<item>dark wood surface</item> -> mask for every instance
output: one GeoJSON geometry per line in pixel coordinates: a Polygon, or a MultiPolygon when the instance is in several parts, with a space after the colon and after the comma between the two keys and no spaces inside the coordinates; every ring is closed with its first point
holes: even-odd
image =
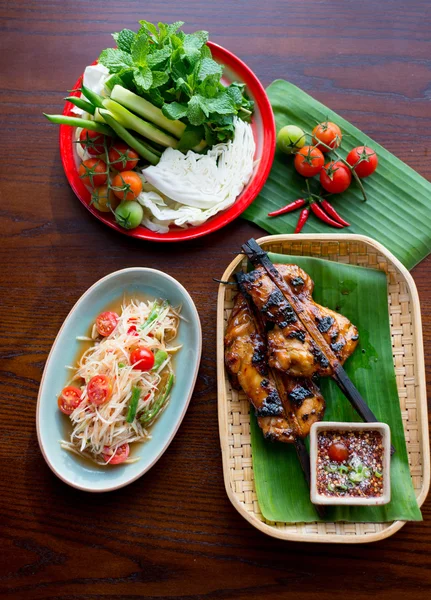
{"type": "MultiPolygon", "coordinates": [[[[218,436],[215,350],[216,288],[210,277],[219,277],[242,241],[262,231],[240,219],[208,238],[179,245],[142,244],[113,232],[95,220],[76,200],[63,175],[58,149],[58,131],[43,120],[41,112],[60,112],[64,95],[87,64],[112,42],[109,34],[125,26],[133,27],[138,19],[187,22],[187,30],[210,29],[211,38],[242,57],[266,85],[276,78],[288,78],[353,122],[426,177],[431,179],[429,154],[431,123],[431,4],[426,0],[338,0],[277,0],[159,1],[65,0],[0,0],[1,128],[2,158],[0,162],[1,283],[0,514],[0,596],[11,600],[32,599],[82,600],[119,598],[224,599],[332,598],[337,593],[360,599],[375,594],[388,599],[431,597],[431,500],[423,505],[424,523],[408,524],[392,538],[376,544],[359,546],[313,545],[282,542],[264,536],[239,516],[229,502],[224,489],[218,436]],[[84,494],[66,486],[51,473],[38,450],[35,427],[36,396],[45,360],[56,334],[73,303],[93,282],[110,272],[128,266],[152,266],[173,275],[191,292],[201,316],[204,336],[203,357],[196,389],[182,426],[167,452],[149,473],[126,489],[104,495],[84,494]]],[[[429,379],[431,372],[431,257],[413,269],[421,300],[429,379]]]]}

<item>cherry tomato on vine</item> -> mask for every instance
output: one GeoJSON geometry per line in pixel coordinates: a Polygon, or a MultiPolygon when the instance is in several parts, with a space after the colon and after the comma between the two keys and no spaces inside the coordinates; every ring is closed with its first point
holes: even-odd
{"type": "Polygon", "coordinates": [[[129,444],[125,443],[118,447],[114,453],[107,445],[104,449],[103,457],[106,462],[113,465],[121,464],[123,462],[128,458],[130,450],[129,444]]]}
{"type": "Polygon", "coordinates": [[[359,146],[350,151],[346,159],[347,162],[353,167],[355,172],[361,178],[369,177],[376,169],[378,165],[378,158],[376,152],[369,147],[359,146]]]}
{"type": "Polygon", "coordinates": [[[89,154],[93,156],[97,156],[105,152],[105,143],[108,148],[112,140],[107,136],[101,133],[91,130],[86,129],[82,129],[79,137],[82,148],[86,149],[89,154]]]}
{"type": "Polygon", "coordinates": [[[277,136],[277,147],[283,152],[287,154],[291,154],[295,152],[304,146],[306,142],[306,135],[302,129],[294,125],[285,125],[279,132],[277,136]]]}
{"type": "Polygon", "coordinates": [[[299,174],[305,177],[312,177],[320,172],[324,164],[324,157],[321,151],[313,146],[303,146],[295,155],[294,164],[295,168],[299,174]]]}
{"type": "Polygon", "coordinates": [[[137,227],[141,224],[144,214],[143,208],[138,201],[131,200],[133,201],[127,201],[121,202],[115,211],[115,218],[117,223],[122,227],[126,229],[133,229],[137,227]]]}
{"type": "Polygon", "coordinates": [[[331,161],[324,166],[320,173],[320,183],[325,190],[331,193],[342,193],[349,187],[352,177],[350,170],[342,161],[331,161]]]}
{"type": "Polygon", "coordinates": [[[99,334],[104,337],[109,336],[113,332],[117,325],[119,319],[119,315],[115,312],[109,311],[105,311],[107,312],[100,313],[96,319],[96,328],[99,334]]]}
{"type": "Polygon", "coordinates": [[[116,209],[120,202],[120,201],[108,187],[107,185],[102,185],[92,190],[91,199],[91,205],[101,212],[109,212],[116,209]]]}
{"type": "Polygon", "coordinates": [[[148,347],[139,346],[131,352],[130,357],[130,363],[134,369],[137,369],[143,371],[148,371],[152,369],[154,365],[155,360],[154,355],[148,347]]]}
{"type": "Polygon", "coordinates": [[[66,386],[61,392],[58,398],[58,406],[61,411],[65,414],[69,416],[78,407],[82,400],[82,393],[80,389],[74,386],[66,386]]]}
{"type": "Polygon", "coordinates": [[[87,393],[89,401],[93,404],[97,406],[101,405],[107,402],[110,398],[112,394],[112,384],[110,379],[107,375],[99,374],[101,375],[96,375],[91,378],[87,386],[87,393]]]}
{"type": "Polygon", "coordinates": [[[79,176],[85,185],[91,187],[98,187],[106,184],[108,176],[107,164],[102,159],[93,158],[83,161],[79,167],[79,176]]]}
{"type": "Polygon", "coordinates": [[[126,144],[122,142],[116,142],[114,146],[111,147],[108,154],[110,165],[111,166],[118,171],[122,172],[125,171],[129,171],[135,168],[137,164],[139,159],[139,155],[132,149],[126,144]]]}
{"type": "Polygon", "coordinates": [[[136,172],[132,171],[124,171],[117,174],[112,183],[112,187],[115,195],[121,200],[134,200],[142,191],[143,186],[142,181],[136,172]]]}
{"type": "Polygon", "coordinates": [[[312,132],[312,143],[324,153],[328,152],[332,149],[336,149],[340,146],[342,139],[342,134],[340,128],[333,122],[326,121],[317,125],[312,132]],[[319,144],[320,141],[324,144],[319,144]],[[330,146],[328,148],[324,146],[330,146]]]}

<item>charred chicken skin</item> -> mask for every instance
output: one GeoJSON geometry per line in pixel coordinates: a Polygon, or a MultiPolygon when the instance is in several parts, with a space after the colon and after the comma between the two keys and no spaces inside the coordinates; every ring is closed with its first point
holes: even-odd
{"type": "MultiPolygon", "coordinates": [[[[253,302],[266,320],[274,323],[274,327],[268,334],[268,354],[270,366],[291,376],[308,378],[315,374],[323,376],[330,376],[332,371],[328,361],[319,350],[287,300],[261,267],[243,276],[243,285],[253,302]]],[[[318,328],[342,365],[353,352],[359,336],[357,328],[344,316],[314,302],[312,297],[314,282],[298,265],[278,264],[276,268],[294,292],[305,306],[307,311],[314,319],[318,328]]]]}
{"type": "Polygon", "coordinates": [[[313,422],[322,418],[325,406],[324,401],[317,386],[310,380],[303,379],[297,380],[281,373],[277,374],[268,369],[267,361],[266,337],[260,319],[250,301],[241,291],[236,297],[233,309],[229,319],[225,336],[225,362],[233,387],[243,390],[255,408],[259,424],[266,438],[291,443],[298,437],[306,437],[313,422]]]}

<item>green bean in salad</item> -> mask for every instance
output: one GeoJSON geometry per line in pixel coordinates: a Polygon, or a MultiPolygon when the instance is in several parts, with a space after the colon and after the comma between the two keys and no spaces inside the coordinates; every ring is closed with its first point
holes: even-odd
{"type": "Polygon", "coordinates": [[[105,125],[92,120],[83,119],[78,117],[73,117],[62,115],[51,115],[44,113],[43,114],[51,123],[67,125],[74,127],[79,127],[87,129],[101,133],[107,136],[114,136],[113,130],[109,127],[105,125]]]}
{"type": "Polygon", "coordinates": [[[94,92],[85,86],[81,84],[81,92],[94,107],[103,108],[103,98],[98,94],[94,92]]]}
{"type": "Polygon", "coordinates": [[[106,122],[123,141],[136,151],[139,155],[147,160],[151,165],[157,165],[160,159],[156,154],[149,150],[147,145],[145,145],[122,126],[115,119],[106,109],[100,109],[100,113],[106,122]]]}
{"type": "Polygon", "coordinates": [[[174,374],[171,373],[169,377],[165,387],[162,393],[152,406],[141,414],[140,421],[143,426],[148,426],[153,421],[160,411],[164,406],[169,396],[173,386],[175,379],[174,374]]]}
{"type": "Polygon", "coordinates": [[[132,394],[127,414],[126,421],[128,423],[132,423],[135,418],[139,400],[141,393],[141,391],[139,387],[134,387],[132,391],[132,394]]]}
{"type": "Polygon", "coordinates": [[[81,98],[76,96],[69,96],[65,98],[64,99],[64,100],[69,102],[86,112],[92,115],[94,115],[95,111],[95,107],[89,102],[84,99],[81,98]]]}

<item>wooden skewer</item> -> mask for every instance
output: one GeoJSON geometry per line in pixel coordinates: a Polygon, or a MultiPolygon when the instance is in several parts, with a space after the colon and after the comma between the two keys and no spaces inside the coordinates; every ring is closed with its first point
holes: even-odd
{"type": "MultiPolygon", "coordinates": [[[[318,329],[313,319],[309,314],[305,305],[293,292],[290,286],[284,279],[270,260],[267,254],[257,243],[252,237],[251,239],[242,246],[242,249],[250,261],[255,266],[262,266],[281,292],[313,340],[317,347],[329,363],[332,371],[332,377],[344,394],[361,417],[366,422],[378,422],[378,420],[348,376],[338,359],[321,333],[318,329]]],[[[395,453],[395,448],[391,445],[391,454],[395,453]]]]}
{"type": "MultiPolygon", "coordinates": [[[[295,437],[294,442],[295,450],[302,470],[309,488],[311,485],[311,474],[310,457],[304,441],[300,437],[295,437]]],[[[257,331],[263,336],[265,333],[265,325],[261,314],[254,305],[247,291],[242,284],[242,277],[245,273],[238,272],[235,277],[237,284],[247,303],[251,314],[255,322],[257,331]]],[[[283,394],[281,389],[282,387],[279,376],[273,370],[269,368],[268,371],[274,382],[279,394],[280,398],[282,398],[283,394]]],[[[320,518],[325,518],[326,514],[326,508],[322,505],[313,505],[320,518]]]]}

